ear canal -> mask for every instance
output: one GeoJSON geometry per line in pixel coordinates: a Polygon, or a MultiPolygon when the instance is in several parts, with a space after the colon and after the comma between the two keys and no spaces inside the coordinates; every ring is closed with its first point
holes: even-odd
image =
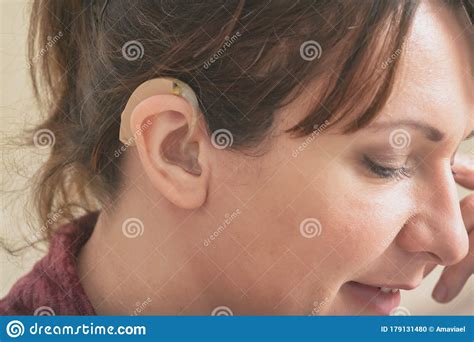
{"type": "Polygon", "coordinates": [[[202,170],[198,162],[199,146],[197,142],[186,143],[185,138],[189,127],[185,125],[170,133],[163,141],[161,151],[161,157],[169,163],[176,165],[182,168],[193,175],[200,176],[202,172],[202,170]]]}

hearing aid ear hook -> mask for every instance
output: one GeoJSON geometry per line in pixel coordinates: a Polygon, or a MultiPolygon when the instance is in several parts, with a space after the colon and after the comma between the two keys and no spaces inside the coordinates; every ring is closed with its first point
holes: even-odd
{"type": "Polygon", "coordinates": [[[130,97],[121,115],[120,131],[119,138],[122,143],[128,146],[133,146],[134,144],[136,134],[140,134],[142,132],[132,132],[132,128],[130,126],[130,117],[135,107],[147,98],[155,95],[164,94],[172,94],[183,97],[192,106],[193,110],[192,121],[188,130],[188,135],[185,140],[187,140],[192,132],[197,122],[197,114],[199,111],[199,105],[194,91],[186,83],[174,78],[156,78],[145,82],[136,88],[130,97]]]}

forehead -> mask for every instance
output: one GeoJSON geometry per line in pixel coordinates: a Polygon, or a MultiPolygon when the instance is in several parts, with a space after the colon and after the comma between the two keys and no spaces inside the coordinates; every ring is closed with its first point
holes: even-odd
{"type": "Polygon", "coordinates": [[[450,134],[458,136],[472,130],[474,125],[474,85],[472,73],[473,43],[468,21],[463,22],[459,19],[468,19],[453,14],[453,10],[442,4],[434,1],[425,1],[420,4],[414,17],[412,25],[402,50],[399,72],[397,76],[393,93],[387,104],[387,115],[395,115],[399,118],[414,118],[432,121],[435,116],[440,128],[452,127],[450,134]]]}

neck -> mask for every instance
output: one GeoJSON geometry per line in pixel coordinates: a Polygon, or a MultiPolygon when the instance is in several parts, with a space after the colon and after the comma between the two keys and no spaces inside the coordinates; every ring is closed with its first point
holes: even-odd
{"type": "MultiPolygon", "coordinates": [[[[225,283],[218,291],[204,292],[212,280],[219,282],[220,267],[207,255],[211,250],[203,251],[203,241],[208,238],[217,225],[204,209],[184,210],[175,207],[164,198],[145,198],[139,187],[132,187],[114,210],[102,211],[92,234],[79,256],[79,275],[84,289],[96,311],[99,315],[121,314],[125,315],[144,314],[158,315],[162,314],[173,315],[183,314],[191,311],[196,314],[209,314],[212,308],[221,305],[220,294],[233,292],[233,289],[225,290],[225,283]],[[158,203],[154,207],[148,203],[158,203]]],[[[241,292],[234,297],[241,298],[241,292]]]]}

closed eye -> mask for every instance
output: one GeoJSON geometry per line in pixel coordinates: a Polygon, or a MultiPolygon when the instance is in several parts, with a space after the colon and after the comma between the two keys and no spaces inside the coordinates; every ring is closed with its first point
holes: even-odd
{"type": "Polygon", "coordinates": [[[409,168],[404,166],[397,168],[392,167],[384,166],[372,160],[368,156],[364,155],[363,161],[365,165],[368,170],[379,178],[390,179],[400,180],[404,178],[407,178],[411,176],[409,168]]]}

